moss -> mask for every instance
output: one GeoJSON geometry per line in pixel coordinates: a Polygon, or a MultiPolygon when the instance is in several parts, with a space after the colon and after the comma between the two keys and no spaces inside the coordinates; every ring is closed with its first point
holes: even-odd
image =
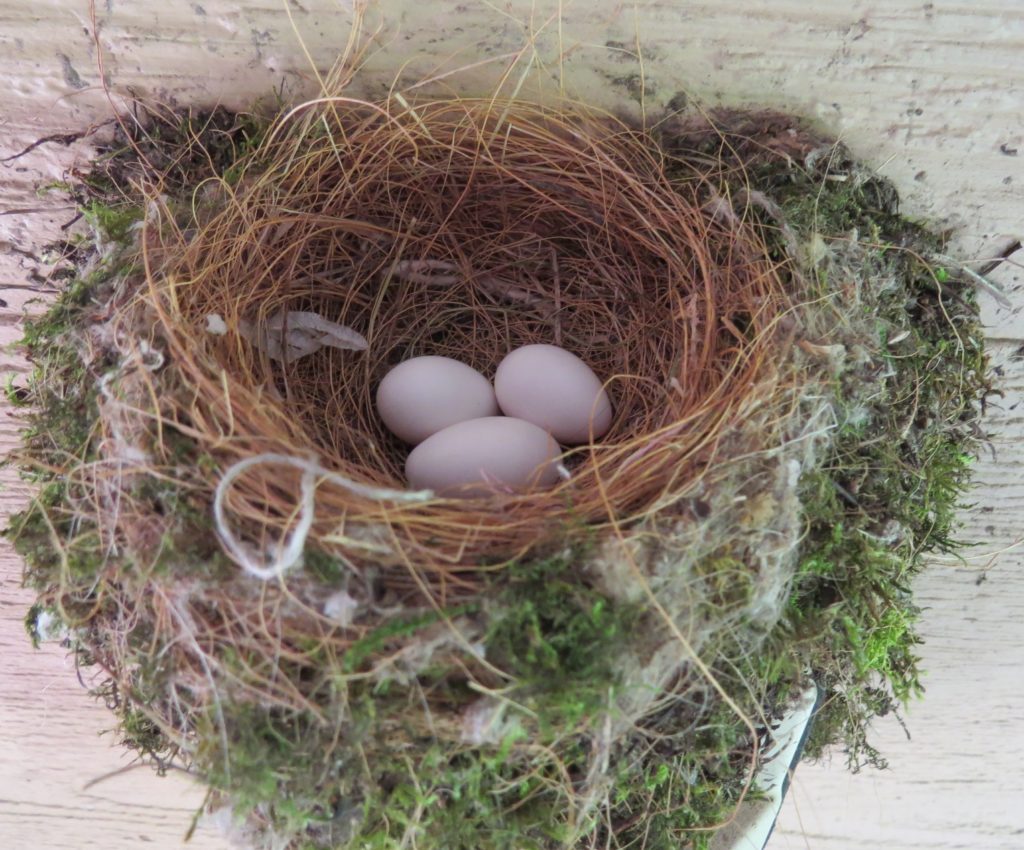
{"type": "Polygon", "coordinates": [[[504,745],[486,749],[480,748],[453,756],[435,747],[428,749],[422,758],[396,767],[390,776],[381,776],[384,794],[366,806],[366,819],[357,846],[397,850],[411,834],[427,846],[442,846],[458,850],[475,850],[481,847],[508,850],[562,846],[569,836],[564,821],[564,800],[557,789],[558,778],[552,765],[527,774],[511,760],[512,739],[504,745]]]}
{"type": "Polygon", "coordinates": [[[59,295],[53,306],[40,316],[26,319],[24,334],[20,344],[33,366],[28,383],[19,399],[19,405],[27,410],[23,415],[26,426],[21,435],[27,454],[31,454],[37,466],[63,466],[69,457],[86,459],[89,442],[97,421],[96,390],[83,352],[79,349],[76,335],[95,293],[103,281],[103,275],[97,273],[86,279],[77,279],[59,295]]]}
{"type": "MultiPolygon", "coordinates": [[[[545,846],[530,843],[527,807],[518,806],[515,815],[505,810],[536,793],[537,777],[517,781],[508,759],[511,745],[452,753],[425,739],[416,747],[388,747],[390,724],[410,707],[403,696],[375,694],[356,686],[348,692],[349,721],[339,746],[337,729],[329,723],[314,722],[309,714],[229,701],[199,723],[201,747],[196,761],[213,787],[228,792],[239,815],[261,810],[271,832],[285,836],[307,835],[311,847],[351,846],[398,849],[408,833],[454,848],[545,846]]],[[[535,824],[540,835],[551,828],[558,815],[549,806],[535,824]]]]}
{"type": "Polygon", "coordinates": [[[191,204],[191,194],[199,183],[214,174],[223,176],[228,183],[237,182],[239,175],[237,162],[258,146],[268,130],[273,107],[256,104],[252,111],[236,113],[220,107],[212,109],[192,109],[173,115],[151,115],[145,130],[138,121],[127,126],[133,135],[127,137],[124,126],[115,127],[112,142],[97,147],[99,155],[93,170],[84,176],[78,191],[85,190],[84,200],[99,199],[101,203],[117,209],[122,202],[131,203],[133,181],[149,181],[154,174],[160,174],[160,190],[172,199],[191,204]]]}
{"type": "Polygon", "coordinates": [[[25,583],[41,592],[49,587],[70,585],[69,605],[88,607],[91,592],[87,589],[104,567],[105,559],[100,550],[94,525],[77,515],[73,503],[89,496],[78,481],[69,481],[60,471],[70,466],[89,462],[93,457],[98,418],[96,372],[109,366],[104,361],[93,362],[81,341],[81,328],[86,325],[97,295],[121,269],[117,263],[107,263],[86,276],[75,277],[43,314],[28,318],[19,344],[33,366],[25,386],[17,388],[22,420],[21,445],[8,460],[18,465],[22,477],[40,488],[29,508],[12,516],[4,533],[25,561],[25,583]]]}
{"type": "Polygon", "coordinates": [[[88,523],[78,521],[65,505],[51,503],[55,493],[64,493],[63,483],[51,482],[44,487],[41,495],[24,511],[14,515],[4,533],[24,562],[24,583],[41,593],[59,589],[60,604],[66,614],[88,613],[97,595],[99,580],[109,560],[103,554],[95,527],[88,523]]]}
{"type": "MultiPolygon", "coordinates": [[[[480,697],[437,667],[421,671],[415,683],[372,682],[358,676],[374,660],[442,618],[437,612],[397,617],[355,642],[332,670],[318,670],[326,684],[315,692],[322,716],[333,720],[315,722],[309,713],[285,711],[226,699],[200,723],[197,763],[215,788],[229,793],[239,811],[264,811],[275,834],[313,836],[313,845],[400,848],[411,834],[424,846],[497,850],[563,847],[571,837],[567,776],[576,781],[584,777],[591,746],[585,734],[573,738],[572,728],[605,704],[615,681],[614,655],[637,615],[570,580],[573,558],[565,556],[508,568],[487,604],[486,659],[512,677],[504,695],[527,711],[523,723],[507,723],[502,740],[494,744],[445,748],[430,736],[423,715],[423,695],[448,689],[444,701],[469,704],[480,697]],[[560,740],[558,759],[542,745],[560,740]]],[[[331,579],[335,567],[324,553],[307,552],[306,561],[321,578],[331,579]]],[[[226,649],[218,657],[233,679],[246,681],[245,662],[226,649]]],[[[444,617],[486,616],[479,604],[444,612],[444,617]]]]}
{"type": "Polygon", "coordinates": [[[406,615],[393,618],[385,624],[378,627],[364,637],[352,644],[342,659],[342,673],[351,673],[359,671],[367,661],[384,650],[390,642],[413,635],[425,628],[441,621],[445,618],[455,617],[475,609],[476,605],[465,605],[447,612],[429,611],[413,615],[406,615]]]}
{"type": "MultiPolygon", "coordinates": [[[[805,509],[806,531],[800,550],[798,573],[775,643],[810,667],[827,692],[807,753],[817,756],[831,743],[844,741],[852,768],[885,762],[867,740],[870,722],[922,692],[915,625],[919,614],[909,585],[930,552],[955,552],[957,520],[980,441],[979,410],[991,388],[972,285],[930,265],[926,257],[943,252],[942,237],[899,215],[897,195],[890,183],[855,166],[838,145],[824,166],[838,173],[838,179],[787,169],[759,175],[804,243],[818,242],[824,257],[817,265],[819,293],[830,301],[851,299],[842,288],[860,276],[854,307],[842,308],[846,324],[875,330],[853,341],[862,348],[836,378],[837,424],[831,449],[818,468],[803,475],[799,492],[805,509]],[[842,273],[843,252],[852,253],[861,267],[842,273]]],[[[841,326],[827,342],[846,342],[841,326]]],[[[788,665],[778,661],[768,666],[780,674],[788,665]]]]}
{"type": "Polygon", "coordinates": [[[94,198],[88,204],[81,208],[82,213],[86,219],[93,227],[111,241],[120,244],[124,244],[130,240],[131,230],[134,224],[142,219],[142,211],[140,207],[134,204],[125,203],[114,205],[108,205],[94,198]]]}
{"type": "Polygon", "coordinates": [[[36,601],[28,610],[23,620],[24,628],[32,643],[34,649],[38,649],[43,641],[46,639],[46,635],[40,632],[40,618],[48,609],[42,604],[36,601]]]}
{"type": "Polygon", "coordinates": [[[199,746],[195,761],[212,787],[230,792],[236,811],[246,813],[259,808],[264,809],[274,829],[290,835],[304,831],[311,823],[328,817],[327,811],[311,793],[320,786],[324,795],[329,797],[331,791],[327,788],[333,769],[331,764],[322,764],[325,742],[324,731],[305,713],[276,710],[239,701],[227,701],[198,721],[199,746]]]}
{"type": "MultiPolygon", "coordinates": [[[[613,834],[617,847],[643,847],[649,850],[676,850],[680,848],[708,850],[715,826],[728,820],[739,800],[742,789],[735,766],[728,760],[729,748],[737,743],[730,736],[723,741],[710,746],[698,744],[691,752],[670,757],[649,759],[637,769],[622,771],[617,778],[611,811],[612,829],[602,830],[613,834]]],[[[731,731],[733,724],[727,720],[723,727],[731,731]]]]}
{"type": "Polygon", "coordinates": [[[346,569],[341,560],[315,547],[308,546],[303,553],[303,568],[323,584],[334,585],[341,581],[346,576],[346,569]]]}
{"type": "Polygon", "coordinates": [[[543,726],[553,730],[569,728],[607,704],[609,689],[617,685],[617,658],[642,614],[640,607],[617,603],[579,581],[573,565],[579,562],[579,553],[571,553],[508,568],[494,592],[498,614],[490,625],[485,641],[488,660],[515,677],[514,699],[523,700],[539,713],[543,726]]]}
{"type": "MultiPolygon", "coordinates": [[[[125,495],[136,502],[136,508],[156,518],[162,530],[157,545],[147,544],[143,551],[129,553],[134,560],[131,572],[147,574],[151,571],[167,576],[172,575],[208,580],[226,579],[235,573],[236,568],[219,543],[209,506],[195,495],[183,482],[174,479],[141,474],[135,477],[125,495]]],[[[195,451],[195,444],[182,438],[171,429],[165,429],[164,436],[165,451],[176,466],[189,466],[195,451]]]]}
{"type": "Polygon", "coordinates": [[[703,559],[696,564],[695,573],[703,578],[704,590],[700,603],[701,611],[707,617],[720,617],[743,609],[750,601],[753,590],[753,577],[747,564],[732,554],[729,547],[725,547],[719,551],[703,559]]]}
{"type": "MultiPolygon", "coordinates": [[[[164,772],[166,765],[176,753],[177,748],[172,745],[162,731],[138,705],[126,701],[117,708],[119,719],[118,733],[120,745],[139,754],[143,758],[150,759],[159,772],[164,772]]],[[[94,691],[93,696],[100,695],[94,691]]]]}

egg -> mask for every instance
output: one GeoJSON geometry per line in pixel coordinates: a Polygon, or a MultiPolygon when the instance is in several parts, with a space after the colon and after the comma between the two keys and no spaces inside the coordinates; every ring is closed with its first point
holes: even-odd
{"type": "Polygon", "coordinates": [[[612,418],[611,403],[598,377],[579,357],[557,346],[544,344],[532,344],[513,350],[499,364],[495,378],[495,390],[499,406],[506,415],[526,420],[549,432],[562,444],[571,445],[589,442],[592,431],[594,439],[603,436],[610,429],[612,418]]]}
{"type": "Polygon", "coordinates": [[[465,364],[450,358],[438,356],[421,356],[402,362],[388,372],[379,385],[376,398],[378,412],[387,428],[405,442],[415,445],[450,425],[467,420],[497,415],[499,411],[492,385],[482,374],[465,364]]]}
{"type": "Polygon", "coordinates": [[[558,480],[557,459],[561,451],[553,438],[541,428],[524,420],[508,417],[495,416],[472,419],[452,425],[432,435],[411,451],[406,461],[406,473],[410,486],[417,489],[431,489],[444,496],[482,496],[509,491],[522,492],[532,488],[550,486],[558,480]]]}

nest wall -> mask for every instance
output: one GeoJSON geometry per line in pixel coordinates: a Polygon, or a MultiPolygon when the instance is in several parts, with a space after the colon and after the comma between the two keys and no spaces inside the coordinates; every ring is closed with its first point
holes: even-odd
{"type": "MultiPolygon", "coordinates": [[[[813,565],[835,530],[808,517],[807,489],[835,459],[850,426],[878,421],[878,327],[895,336],[909,320],[905,268],[875,256],[871,241],[838,224],[826,244],[799,205],[780,205],[791,185],[819,187],[820,169],[835,169],[836,147],[776,116],[671,117],[655,135],[604,115],[492,100],[365,103],[339,96],[292,110],[219,158],[208,150],[212,174],[175,183],[180,157],[153,169],[153,136],[134,142],[146,164],[131,195],[140,218],[84,270],[47,345],[62,353],[49,383],[73,383],[96,421],[73,445],[35,449],[63,478],[36,511],[63,542],[30,546],[41,602],[74,628],[87,659],[110,672],[107,699],[122,710],[131,744],[165,764],[176,758],[200,771],[265,846],[339,846],[358,839],[374,846],[599,846],[704,841],[749,786],[762,724],[812,663],[810,652],[775,649],[780,627],[794,629],[794,599],[829,607],[813,565]],[[565,452],[563,481],[547,491],[457,501],[404,490],[403,449],[375,417],[372,392],[388,367],[417,354],[451,355],[488,374],[513,346],[551,342],[577,352],[605,379],[616,417],[605,438],[565,452]],[[366,336],[366,351],[325,348],[292,361],[269,356],[281,311],[311,312],[366,336]],[[667,765],[699,779],[666,785],[667,765]]],[[[933,402],[966,429],[974,405],[942,398],[933,402]]],[[[900,514],[898,544],[918,549],[924,533],[900,514]]],[[[851,193],[877,185],[844,159],[851,193]]],[[[854,662],[828,655],[837,670],[854,662]]]]}

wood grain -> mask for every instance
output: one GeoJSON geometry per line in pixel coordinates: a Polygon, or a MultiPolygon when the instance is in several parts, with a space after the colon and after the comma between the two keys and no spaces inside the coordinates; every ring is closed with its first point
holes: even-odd
{"type": "MultiPolygon", "coordinates": [[[[907,210],[956,228],[956,249],[967,256],[988,257],[1021,231],[1024,148],[1024,16],[1019,0],[890,0],[886,3],[788,0],[637,0],[510,0],[391,0],[370,5],[366,26],[376,32],[360,84],[363,93],[377,93],[403,71],[407,82],[484,61],[442,83],[460,91],[488,91],[503,73],[528,96],[552,97],[561,91],[599,106],[641,113],[640,97],[651,114],[680,92],[711,102],[782,106],[816,119],[898,183],[907,210]]],[[[1006,394],[989,416],[994,451],[978,464],[977,506],[965,514],[965,535],[981,543],[966,565],[937,565],[916,586],[923,606],[928,697],[908,712],[909,742],[896,722],[881,722],[877,733],[893,769],[850,777],[840,764],[801,767],[770,850],[856,850],[866,847],[1005,850],[1024,848],[1021,683],[1024,679],[1024,560],[1018,543],[1024,528],[1024,334],[1020,267],[1007,264],[994,275],[1010,292],[1011,308],[985,298],[984,313],[1006,394]]],[[[58,645],[32,652],[20,623],[30,597],[19,588],[20,565],[6,548],[0,560],[0,842],[3,848],[177,848],[202,794],[185,780],[134,771],[85,789],[86,783],[124,765],[119,751],[98,735],[110,717],[87,698],[58,645]]],[[[97,0],[98,44],[115,106],[129,89],[170,102],[240,106],[279,87],[287,97],[311,90],[314,80],[307,54],[318,67],[329,66],[347,39],[351,11],[342,0],[284,0],[280,2],[97,0]]],[[[0,0],[0,159],[16,153],[43,136],[79,131],[110,116],[110,103],[101,87],[88,0],[0,0]]],[[[94,156],[89,143],[54,141],[1,166],[0,283],[35,286],[48,270],[42,249],[74,215],[64,201],[37,189],[94,156]]],[[[16,338],[18,316],[31,291],[0,291],[9,307],[0,312],[0,342],[16,338]]],[[[10,512],[26,493],[5,469],[0,507],[10,512]]],[[[215,831],[202,827],[191,846],[200,850],[227,846],[215,831]]],[[[0,452],[15,438],[7,411],[0,420],[0,452]]],[[[4,368],[24,368],[9,353],[4,368]]]]}

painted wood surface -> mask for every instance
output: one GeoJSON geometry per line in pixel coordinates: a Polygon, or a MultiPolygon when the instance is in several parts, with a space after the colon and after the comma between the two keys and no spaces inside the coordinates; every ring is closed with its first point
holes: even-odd
{"type": "MultiPolygon", "coordinates": [[[[899,185],[907,210],[956,227],[958,251],[969,257],[988,257],[1024,230],[1024,0],[891,0],[880,2],[745,0],[639,2],[551,0],[392,0],[367,7],[366,30],[375,33],[360,84],[366,94],[475,66],[437,81],[432,88],[487,92],[502,78],[525,95],[553,97],[562,92],[600,106],[654,114],[680,92],[707,102],[752,103],[789,108],[820,121],[899,185]]],[[[1002,850],[1024,849],[1024,700],[1024,558],[1018,544],[1024,529],[1024,294],[1019,267],[1008,263],[992,276],[1008,289],[1013,307],[985,298],[984,314],[1005,395],[991,410],[992,449],[978,464],[977,506],[965,513],[965,535],[980,542],[967,564],[938,564],[918,581],[928,693],[906,716],[911,741],[895,721],[879,722],[878,740],[892,763],[887,773],[846,774],[840,754],[827,766],[802,765],[770,850],[856,850],[867,847],[1002,850]]],[[[243,106],[277,88],[288,99],[316,89],[313,67],[327,68],[350,37],[351,5],[343,0],[97,0],[94,16],[88,0],[0,0],[0,160],[44,137],[75,133],[106,118],[128,90],[180,104],[243,106]],[[102,67],[111,95],[100,86],[102,67]]],[[[33,652],[20,624],[30,598],[19,586],[20,565],[6,548],[0,557],[0,842],[5,849],[178,847],[203,793],[183,776],[157,777],[142,768],[87,786],[126,763],[108,736],[109,716],[86,696],[59,645],[33,652]]],[[[0,298],[0,342],[16,338],[22,306],[46,283],[48,243],[74,213],[37,187],[91,157],[88,143],[58,138],[0,166],[0,298]]],[[[6,513],[20,506],[28,494],[6,469],[0,507],[6,513]]],[[[218,831],[203,825],[189,846],[201,850],[228,847],[218,831]]],[[[6,410],[0,419],[0,452],[13,442],[17,427],[6,410]]],[[[3,354],[3,369],[24,368],[13,354],[3,354]]]]}

